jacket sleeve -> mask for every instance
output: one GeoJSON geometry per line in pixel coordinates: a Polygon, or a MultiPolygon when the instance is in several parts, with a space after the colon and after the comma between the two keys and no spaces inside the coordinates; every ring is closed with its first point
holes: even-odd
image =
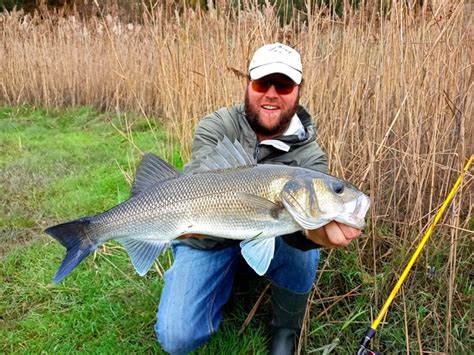
{"type": "Polygon", "coordinates": [[[281,236],[284,242],[288,245],[299,250],[304,251],[321,248],[320,244],[315,243],[310,240],[309,241],[301,231],[299,231],[281,236]]]}
{"type": "Polygon", "coordinates": [[[192,172],[199,168],[202,160],[206,158],[213,150],[220,139],[221,141],[227,133],[226,133],[224,124],[221,118],[214,114],[212,114],[203,118],[198,124],[195,130],[192,147],[192,153],[191,158],[184,168],[184,173],[192,172]]]}
{"type": "Polygon", "coordinates": [[[316,141],[315,141],[304,147],[310,152],[303,155],[307,158],[302,161],[301,167],[325,173],[328,174],[328,164],[326,156],[316,141]]]}

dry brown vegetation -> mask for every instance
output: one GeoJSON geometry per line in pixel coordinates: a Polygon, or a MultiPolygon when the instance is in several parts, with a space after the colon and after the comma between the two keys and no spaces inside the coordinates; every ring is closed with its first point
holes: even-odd
{"type": "MultiPolygon", "coordinates": [[[[0,67],[0,103],[8,105],[28,104],[42,107],[90,105],[104,110],[135,111],[150,117],[159,117],[173,136],[179,137],[184,157],[188,157],[194,126],[205,113],[242,100],[245,80],[238,72],[245,72],[251,53],[264,42],[281,41],[296,47],[302,53],[305,82],[303,102],[314,116],[319,128],[319,141],[328,154],[333,173],[357,184],[369,192],[373,202],[367,236],[359,242],[355,268],[363,269],[373,318],[425,229],[444,199],[467,159],[473,153],[472,18],[462,1],[437,1],[416,11],[405,5],[394,5],[384,17],[372,10],[363,8],[339,18],[329,17],[324,9],[307,9],[308,13],[295,16],[286,26],[280,26],[273,6],[259,8],[245,2],[242,10],[214,8],[205,11],[187,8],[174,12],[170,7],[158,6],[143,15],[140,22],[128,23],[110,14],[84,19],[77,15],[3,13],[0,17],[1,38],[0,67]]],[[[466,348],[452,330],[453,318],[470,322],[467,294],[472,286],[469,274],[472,270],[472,175],[468,175],[418,264],[416,275],[409,281],[397,306],[406,310],[401,322],[408,350],[452,351],[466,348]],[[421,316],[417,311],[418,289],[430,289],[429,312],[421,316]],[[427,279],[425,268],[434,265],[437,270],[436,283],[427,279]]],[[[315,291],[315,299],[325,310],[344,290],[337,288],[326,293],[315,291]]],[[[329,271],[338,265],[329,259],[321,269],[329,271]]]]}

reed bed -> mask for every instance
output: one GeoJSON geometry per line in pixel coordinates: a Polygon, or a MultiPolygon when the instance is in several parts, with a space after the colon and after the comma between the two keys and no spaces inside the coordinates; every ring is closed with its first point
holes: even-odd
{"type": "MultiPolygon", "coordinates": [[[[0,103],[7,105],[27,104],[44,107],[91,106],[110,111],[134,111],[160,120],[180,143],[184,160],[188,158],[194,127],[203,114],[243,100],[246,67],[253,51],[264,43],[280,41],[296,47],[302,54],[305,80],[302,101],[314,116],[319,128],[319,140],[328,155],[332,173],[355,183],[368,192],[372,200],[367,237],[358,242],[355,268],[365,274],[364,289],[370,300],[370,316],[374,317],[415,247],[473,150],[472,25],[468,5],[461,1],[434,1],[422,8],[411,8],[403,2],[395,2],[383,16],[367,5],[336,18],[323,8],[308,7],[282,26],[274,6],[259,7],[245,0],[241,9],[218,7],[203,11],[198,8],[181,8],[178,12],[165,5],[158,5],[151,11],[144,11],[139,21],[127,24],[117,15],[102,13],[96,17],[83,18],[76,13],[66,14],[44,12],[31,15],[15,12],[1,14],[0,103]]],[[[423,254],[394,308],[405,309],[397,324],[403,328],[407,351],[459,351],[467,349],[463,343],[469,330],[467,289],[472,289],[469,273],[472,268],[472,175],[467,174],[463,185],[423,254]],[[420,287],[434,296],[427,301],[429,310],[421,316],[418,309],[420,287]],[[425,271],[436,270],[436,283],[425,271]]],[[[323,297],[340,295],[348,290],[339,286],[315,291],[314,301],[325,305],[323,297]]],[[[327,258],[322,271],[337,267],[335,259],[327,258]]]]}

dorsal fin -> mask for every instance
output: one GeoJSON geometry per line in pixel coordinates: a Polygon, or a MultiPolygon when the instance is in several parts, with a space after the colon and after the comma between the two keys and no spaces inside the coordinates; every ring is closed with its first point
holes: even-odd
{"type": "Polygon", "coordinates": [[[152,185],[156,183],[175,178],[182,174],[172,166],[158,157],[150,153],[146,153],[143,157],[138,167],[134,182],[132,188],[131,196],[135,196],[152,185]]]}
{"type": "Polygon", "coordinates": [[[254,166],[257,164],[255,159],[246,152],[240,143],[236,139],[233,144],[227,137],[224,137],[222,141],[219,141],[213,152],[202,162],[199,171],[205,171],[221,169],[227,169],[239,167],[254,166]]]}

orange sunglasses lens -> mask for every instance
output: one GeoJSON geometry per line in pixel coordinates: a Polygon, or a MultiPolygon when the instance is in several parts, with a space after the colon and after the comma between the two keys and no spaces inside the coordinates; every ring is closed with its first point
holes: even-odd
{"type": "Polygon", "coordinates": [[[287,81],[265,80],[252,80],[251,83],[253,90],[259,93],[264,93],[269,90],[271,86],[275,86],[274,87],[276,91],[279,95],[286,95],[291,93],[297,85],[292,81],[287,81]]]}

